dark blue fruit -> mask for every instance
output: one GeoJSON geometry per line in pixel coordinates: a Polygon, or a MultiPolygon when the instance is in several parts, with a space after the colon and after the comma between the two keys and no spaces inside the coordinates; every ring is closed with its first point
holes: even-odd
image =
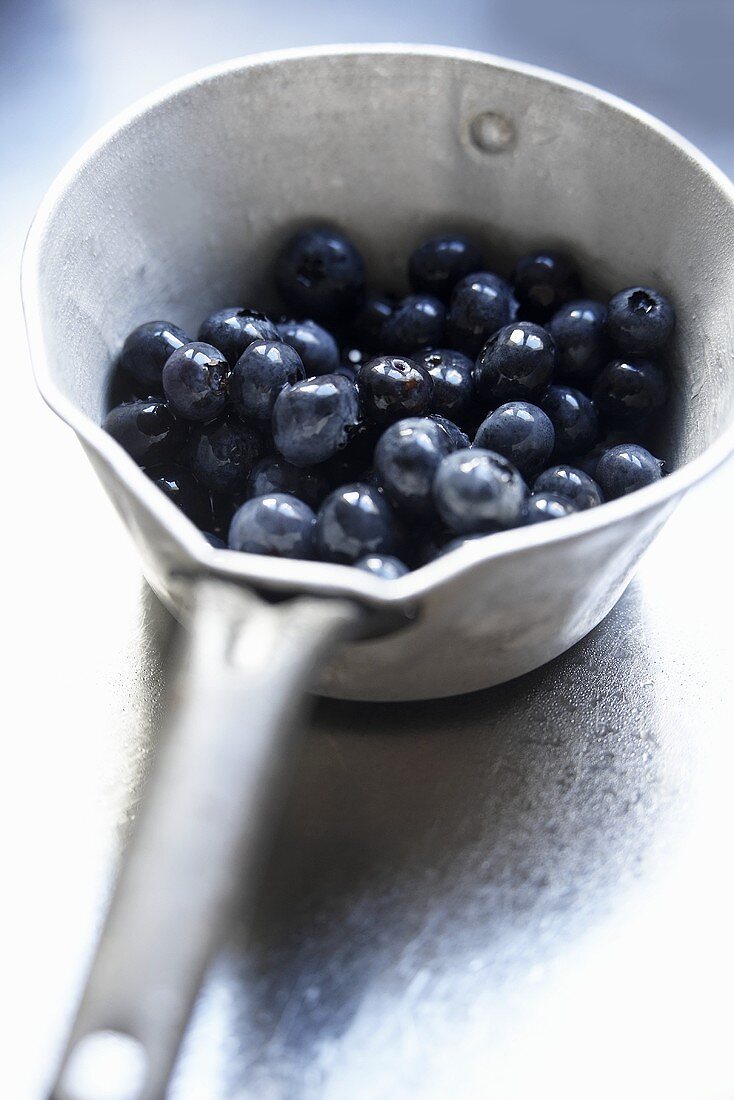
{"type": "Polygon", "coordinates": [[[250,472],[248,480],[248,492],[251,497],[271,495],[275,493],[286,494],[296,497],[316,510],[331,488],[321,472],[321,468],[311,469],[294,466],[278,455],[268,455],[257,462],[250,472]]]}
{"type": "Polygon", "coordinates": [[[545,329],[531,322],[519,321],[505,326],[491,337],[481,352],[477,360],[474,374],[475,384],[480,397],[491,403],[499,403],[514,399],[531,400],[543,392],[551,379],[556,365],[556,349],[551,336],[545,329]]]}
{"type": "Polygon", "coordinates": [[[354,314],[361,304],[364,293],[364,264],[358,251],[342,232],[332,227],[315,227],[300,230],[287,241],[281,251],[276,264],[276,280],[279,292],[288,309],[297,316],[313,317],[318,323],[343,322],[345,318],[354,314]]]}
{"type": "Polygon", "coordinates": [[[541,323],[547,321],[565,303],[579,296],[580,284],[577,272],[567,257],[553,250],[541,250],[527,255],[519,260],[514,273],[514,293],[519,305],[522,317],[541,323]]]}
{"type": "Polygon", "coordinates": [[[109,412],[103,423],[103,427],[131,456],[141,466],[149,466],[176,459],[188,436],[188,427],[176,419],[169,408],[161,401],[151,398],[138,400],[118,405],[109,412]]]}
{"type": "Polygon", "coordinates": [[[426,295],[410,295],[401,300],[384,323],[382,331],[382,340],[383,350],[391,354],[411,355],[424,349],[437,346],[443,341],[446,325],[446,308],[439,299],[426,295]]]}
{"type": "Polygon", "coordinates": [[[229,528],[229,547],[234,550],[285,558],[308,559],[313,557],[314,547],[315,515],[312,509],[302,501],[286,494],[273,494],[249,500],[236,510],[229,528]]]}
{"type": "Polygon", "coordinates": [[[553,424],[555,435],[554,457],[561,459],[584,454],[596,443],[599,437],[599,429],[597,412],[591,400],[580,391],[571,387],[560,385],[551,385],[540,401],[541,407],[553,424]]]}
{"type": "Polygon", "coordinates": [[[433,395],[431,405],[433,411],[452,420],[461,420],[470,409],[474,398],[473,361],[461,352],[452,349],[441,348],[433,350],[428,350],[414,360],[427,371],[433,380],[433,395]]]}
{"type": "Polygon", "coordinates": [[[660,367],[648,360],[640,359],[633,361],[619,358],[610,362],[600,375],[592,391],[593,400],[604,422],[612,427],[636,429],[644,426],[665,404],[667,397],[667,384],[665,376],[660,367]]]}
{"type": "Polygon", "coordinates": [[[448,319],[449,343],[473,357],[479,353],[489,337],[511,321],[513,306],[511,287],[499,276],[486,272],[479,272],[463,278],[455,287],[451,297],[448,319]]]}
{"type": "Polygon", "coordinates": [[[386,423],[409,416],[421,415],[429,410],[433,391],[433,382],[427,371],[410,359],[397,356],[381,356],[372,359],[360,366],[357,373],[357,383],[365,415],[378,423],[386,423]]]}
{"type": "Polygon", "coordinates": [[[619,445],[611,448],[602,455],[598,462],[596,471],[597,480],[606,499],[612,500],[637,490],[662,478],[662,462],[640,445],[632,443],[619,445]]]}
{"type": "Polygon", "coordinates": [[[227,401],[228,364],[223,354],[211,345],[200,342],[191,342],[174,351],[165,364],[162,374],[163,389],[167,402],[175,414],[186,420],[205,422],[214,418],[223,411],[227,401]]]}
{"type": "Polygon", "coordinates": [[[432,237],[416,248],[409,258],[408,265],[408,277],[411,288],[417,293],[430,294],[444,301],[448,301],[455,286],[461,279],[473,272],[481,271],[483,267],[483,257],[477,246],[466,236],[459,234],[445,234],[432,237]]]}
{"type": "Polygon", "coordinates": [[[522,401],[512,401],[502,405],[487,417],[480,426],[474,440],[475,446],[498,453],[510,461],[526,479],[531,478],[541,470],[551,455],[554,445],[554,429],[549,417],[538,406],[522,401]]]}
{"type": "Polygon", "coordinates": [[[189,471],[177,465],[169,463],[149,468],[146,472],[151,480],[196,526],[206,528],[212,525],[212,508],[209,493],[197,482],[189,471]]]}
{"type": "Polygon", "coordinates": [[[287,321],[276,325],[281,340],[295,349],[301,359],[307,376],[312,376],[332,373],[338,369],[340,364],[339,348],[335,339],[325,328],[310,320],[300,321],[287,321]]]}
{"type": "Polygon", "coordinates": [[[335,490],[325,499],[317,515],[316,530],[317,554],[324,560],[345,563],[352,563],[367,555],[393,555],[397,549],[398,537],[395,519],[388,501],[376,487],[365,483],[351,483],[335,490]]]}
{"type": "Polygon", "coordinates": [[[435,513],[432,491],[433,480],[441,460],[454,449],[448,434],[433,420],[426,418],[406,418],[388,427],[380,438],[375,449],[374,464],[379,480],[391,502],[400,510],[407,514],[430,519],[435,513]]]}
{"type": "Polygon", "coordinates": [[[390,294],[370,293],[356,317],[352,325],[352,333],[359,344],[374,353],[385,351],[383,336],[384,325],[391,316],[399,302],[398,298],[390,294]]]}
{"type": "Polygon", "coordinates": [[[235,306],[218,310],[207,317],[201,324],[198,334],[198,340],[210,344],[221,352],[232,367],[251,343],[256,340],[276,340],[280,338],[275,326],[262,312],[235,306]]]}
{"type": "Polygon", "coordinates": [[[669,300],[657,290],[647,287],[629,287],[613,295],[608,304],[606,323],[606,332],[624,354],[634,356],[648,356],[659,352],[670,338],[675,324],[675,312],[669,300]]]}
{"type": "Polygon", "coordinates": [[[274,443],[279,452],[290,462],[298,466],[310,466],[328,460],[344,447],[360,420],[359,397],[356,386],[342,375],[332,374],[297,382],[281,391],[275,403],[272,424],[274,443]]]}
{"type": "Polygon", "coordinates": [[[271,418],[276,399],[283,388],[307,377],[304,366],[298,352],[290,345],[281,341],[255,341],[248,346],[233,368],[229,382],[230,400],[236,412],[243,418],[266,420],[271,418]]]}
{"type": "Polygon", "coordinates": [[[558,374],[570,383],[587,381],[599,373],[609,358],[609,345],[605,332],[606,307],[600,302],[585,299],[570,302],[559,309],[549,323],[548,328],[556,346],[558,357],[558,374]]]}
{"type": "Polygon", "coordinates": [[[445,417],[433,412],[428,415],[428,419],[432,421],[440,427],[442,431],[448,435],[453,450],[466,449],[471,446],[469,436],[452,421],[445,417]]]}
{"type": "Polygon", "coordinates": [[[120,361],[121,366],[137,386],[151,393],[159,393],[162,389],[161,373],[166,361],[173,351],[190,342],[189,338],[180,328],[165,321],[151,321],[138,326],[128,336],[123,345],[120,361]]]}
{"type": "Polygon", "coordinates": [[[519,471],[501,455],[478,448],[451,453],[440,462],[433,484],[433,496],[439,514],[448,527],[456,533],[470,533],[489,532],[518,525],[521,521],[527,489],[519,471]]]}
{"type": "Polygon", "coordinates": [[[577,509],[568,498],[548,492],[533,492],[527,500],[524,513],[524,523],[530,525],[554,519],[558,519],[574,513],[577,509]]]}
{"type": "Polygon", "coordinates": [[[190,438],[187,450],[189,467],[198,481],[209,490],[218,493],[245,493],[248,473],[263,452],[263,441],[260,431],[255,426],[243,424],[239,419],[231,415],[223,419],[213,422],[195,430],[190,438]]]}
{"type": "Polygon", "coordinates": [[[369,555],[359,559],[354,563],[357,568],[383,579],[392,580],[409,573],[408,567],[396,557],[389,555],[369,555]]]}
{"type": "Polygon", "coordinates": [[[600,505],[603,501],[602,494],[595,480],[584,471],[572,466],[560,464],[548,468],[537,477],[533,486],[533,493],[548,493],[568,499],[579,511],[600,505]]]}

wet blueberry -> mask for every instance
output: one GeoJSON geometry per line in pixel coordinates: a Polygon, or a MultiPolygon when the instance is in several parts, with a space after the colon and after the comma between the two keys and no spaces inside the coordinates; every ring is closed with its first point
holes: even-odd
{"type": "Polygon", "coordinates": [[[342,375],[332,374],[297,382],[281,391],[275,403],[272,424],[275,446],[286,460],[298,466],[310,466],[326,461],[344,447],[360,420],[359,397],[356,386],[342,375]]]}
{"type": "Polygon", "coordinates": [[[214,418],[223,411],[227,401],[228,364],[223,354],[213,346],[202,342],[191,342],[174,351],[165,364],[162,374],[163,387],[166,400],[175,414],[186,420],[205,422],[214,418]]]}
{"type": "Polygon", "coordinates": [[[665,375],[659,366],[646,359],[629,360],[620,358],[610,362],[598,378],[592,393],[594,402],[605,423],[612,427],[637,429],[645,425],[664,405],[667,397],[667,385],[665,375]]]}
{"type": "Polygon", "coordinates": [[[543,392],[551,379],[556,365],[556,349],[551,336],[545,329],[531,322],[518,321],[505,326],[491,337],[481,352],[475,366],[474,379],[479,395],[488,402],[498,403],[514,399],[531,400],[543,392]]]}
{"type": "Polygon", "coordinates": [[[618,292],[609,300],[606,321],[607,333],[624,354],[634,356],[648,356],[659,352],[670,338],[675,324],[675,314],[671,302],[658,291],[649,287],[630,287],[618,292]]]}
{"type": "Polygon", "coordinates": [[[383,579],[392,580],[409,573],[408,567],[396,557],[389,555],[369,555],[361,558],[354,563],[357,568],[383,579]]]}
{"type": "Polygon", "coordinates": [[[511,321],[513,306],[511,287],[499,276],[486,272],[480,272],[466,276],[457,284],[452,293],[448,318],[449,343],[472,356],[477,356],[489,337],[511,321]]]}
{"type": "Polygon", "coordinates": [[[383,349],[391,354],[407,355],[438,345],[443,341],[446,325],[446,308],[437,298],[426,295],[410,295],[401,300],[384,323],[382,331],[382,339],[383,349]]]}
{"type": "Polygon", "coordinates": [[[501,455],[478,448],[451,453],[441,461],[433,482],[433,496],[439,514],[448,527],[456,533],[478,533],[516,526],[521,520],[527,490],[520,472],[501,455]]]}
{"type": "Polygon", "coordinates": [[[599,459],[596,470],[597,480],[607,500],[612,500],[637,490],[660,479],[662,475],[662,462],[640,445],[632,443],[619,445],[609,449],[599,459]]]}
{"type": "Polygon", "coordinates": [[[218,493],[245,493],[248,473],[263,452],[263,442],[261,434],[257,427],[243,423],[232,415],[194,430],[187,446],[188,466],[198,481],[209,490],[218,493]]]}
{"type": "Polygon", "coordinates": [[[388,427],[378,441],[374,454],[375,469],[386,494],[395,507],[407,514],[430,519],[435,513],[432,491],[433,480],[441,460],[454,449],[448,434],[432,420],[427,418],[406,418],[388,427]]]}
{"type": "Polygon", "coordinates": [[[522,317],[542,323],[550,319],[555,312],[568,301],[579,297],[580,283],[577,272],[567,257],[553,250],[541,250],[527,255],[519,260],[514,273],[514,293],[519,305],[522,317]]]}
{"type": "Polygon", "coordinates": [[[430,413],[427,418],[432,421],[440,427],[443,432],[447,434],[453,450],[466,449],[470,447],[471,443],[468,435],[453,422],[447,418],[436,413],[430,413]]]}
{"type": "Polygon", "coordinates": [[[209,493],[197,482],[189,471],[182,467],[174,464],[165,464],[149,468],[146,472],[154,484],[194,523],[201,528],[208,528],[212,523],[212,508],[209,493]]]}
{"type": "Polygon", "coordinates": [[[198,340],[210,344],[221,352],[231,367],[254,340],[278,340],[279,336],[275,325],[261,312],[241,307],[227,307],[211,314],[202,322],[198,334],[198,340]]]}
{"type": "Polygon", "coordinates": [[[384,351],[383,331],[385,323],[391,316],[400,300],[391,294],[373,293],[369,293],[362,307],[353,322],[352,331],[355,338],[361,345],[374,353],[384,351]]]}
{"type": "Polygon", "coordinates": [[[387,423],[408,416],[421,415],[429,410],[433,391],[433,382],[427,371],[408,358],[396,356],[381,356],[372,359],[361,365],[357,373],[357,383],[365,415],[378,423],[387,423]]]}
{"type": "Polygon", "coordinates": [[[448,301],[456,284],[464,277],[483,268],[483,257],[478,247],[467,237],[462,234],[444,234],[430,238],[416,248],[409,258],[408,265],[408,277],[411,288],[417,293],[430,294],[444,301],[448,301]]]}
{"type": "Polygon", "coordinates": [[[479,427],[474,442],[475,446],[501,454],[513,464],[526,479],[531,478],[541,470],[551,455],[554,445],[554,430],[550,419],[538,406],[522,401],[512,401],[502,405],[488,416],[479,427]]]}
{"type": "Polygon", "coordinates": [[[298,316],[313,317],[318,323],[341,322],[348,316],[353,315],[361,304],[364,293],[364,264],[358,251],[342,232],[332,227],[315,227],[300,230],[288,240],[281,251],[276,264],[276,280],[280,294],[288,309],[298,316]]]}
{"type": "Polygon", "coordinates": [[[554,457],[561,459],[584,454],[596,443],[599,437],[598,415],[592,401],[576,388],[560,385],[551,385],[540,401],[540,405],[552,422],[555,434],[554,457]]]}
{"type": "Polygon", "coordinates": [[[151,321],[138,326],[128,336],[123,345],[119,364],[137,386],[151,393],[160,393],[162,389],[161,373],[166,361],[173,351],[190,342],[189,338],[180,328],[165,321],[151,321]]]}
{"type": "Polygon", "coordinates": [[[230,548],[234,550],[284,558],[309,559],[313,557],[314,549],[315,515],[312,509],[302,501],[286,494],[273,494],[250,499],[237,509],[230,524],[228,542],[230,548]]]}
{"type": "Polygon", "coordinates": [[[321,472],[321,468],[311,469],[294,466],[278,455],[268,455],[257,462],[250,472],[248,480],[249,495],[253,497],[274,495],[275,493],[293,495],[316,510],[330,490],[330,486],[321,472]]]}
{"type": "Polygon", "coordinates": [[[176,419],[169,408],[162,401],[150,398],[138,400],[118,405],[109,412],[103,423],[103,427],[131,456],[140,466],[150,466],[176,459],[188,436],[188,427],[176,419]]]}
{"type": "Polygon", "coordinates": [[[325,560],[344,563],[352,563],[367,555],[395,554],[398,542],[398,533],[395,519],[390,506],[384,495],[375,486],[365,483],[351,483],[335,490],[325,499],[317,515],[316,534],[318,556],[325,560]]]}
{"type": "Polygon", "coordinates": [[[556,312],[548,325],[548,329],[555,343],[558,355],[558,374],[569,382],[582,382],[594,377],[599,373],[609,358],[609,346],[605,331],[606,307],[600,302],[584,299],[570,302],[556,312]]]}
{"type": "Polygon", "coordinates": [[[431,405],[433,411],[452,420],[460,420],[471,408],[474,396],[473,361],[461,352],[446,347],[425,352],[419,356],[415,357],[415,361],[427,371],[433,380],[433,395],[431,405]]]}
{"type": "Polygon", "coordinates": [[[559,519],[572,514],[577,510],[572,501],[565,497],[545,491],[538,492],[534,491],[528,498],[525,506],[524,519],[525,524],[530,525],[554,519],[559,519]]]}
{"type": "Polygon", "coordinates": [[[336,340],[325,328],[310,320],[300,321],[287,321],[276,325],[281,339],[295,349],[302,361],[307,376],[313,376],[332,373],[338,370],[340,363],[339,349],[336,340]]]}
{"type": "Polygon", "coordinates": [[[599,459],[604,452],[614,446],[627,441],[629,433],[619,429],[606,432],[593,448],[582,457],[574,459],[577,468],[589,475],[593,480],[596,476],[596,467],[599,459]]]}
{"type": "Polygon", "coordinates": [[[246,349],[233,368],[229,383],[229,391],[231,402],[236,412],[243,418],[266,420],[271,418],[276,399],[283,388],[305,378],[306,374],[301,358],[295,348],[281,341],[255,341],[246,349]]]}
{"type": "Polygon", "coordinates": [[[548,468],[537,477],[533,485],[533,493],[548,493],[568,499],[579,511],[600,505],[603,501],[600,489],[594,479],[581,469],[567,465],[560,464],[548,468]]]}

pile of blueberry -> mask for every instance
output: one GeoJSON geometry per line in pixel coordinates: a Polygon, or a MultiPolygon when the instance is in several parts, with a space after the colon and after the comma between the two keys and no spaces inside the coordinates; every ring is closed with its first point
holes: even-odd
{"type": "Polygon", "coordinates": [[[153,321],[136,328],[124,342],[114,387],[126,398],[110,410],[103,425],[215,546],[246,552],[353,564],[381,577],[394,578],[474,538],[510,528],[560,518],[626,494],[660,479],[662,463],[646,447],[667,398],[667,376],[661,358],[674,326],[673,305],[656,289],[635,286],[614,294],[607,304],[583,298],[579,275],[567,257],[545,249],[519,259],[511,283],[488,270],[480,249],[458,233],[432,237],[410,254],[407,270],[410,293],[403,297],[366,291],[364,262],[349,238],[333,227],[301,229],[287,241],[276,260],[276,284],[287,315],[278,322],[253,309],[231,306],[205,318],[194,340],[170,322],[153,321]]]}

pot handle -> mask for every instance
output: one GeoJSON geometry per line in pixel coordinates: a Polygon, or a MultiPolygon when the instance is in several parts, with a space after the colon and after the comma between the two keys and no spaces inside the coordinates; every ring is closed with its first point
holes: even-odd
{"type": "Polygon", "coordinates": [[[171,720],[118,880],[51,1100],[162,1100],[205,971],[225,935],[233,903],[252,905],[254,880],[277,817],[277,796],[282,791],[303,701],[320,659],[339,639],[355,632],[365,612],[347,600],[300,597],[267,605],[251,593],[223,581],[207,580],[197,583],[193,618],[175,680],[171,720]]]}

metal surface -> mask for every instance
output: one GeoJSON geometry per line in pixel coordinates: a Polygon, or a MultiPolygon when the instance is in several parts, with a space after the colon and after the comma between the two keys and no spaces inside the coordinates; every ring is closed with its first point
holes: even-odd
{"type": "Polygon", "coordinates": [[[627,104],[566,79],[468,52],[414,47],[346,47],[246,58],[185,79],[126,112],[94,138],[54,183],[29,234],[23,272],[23,289],[36,375],[47,402],[74,427],[138,546],[149,583],[180,614],[185,615],[193,578],[205,572],[256,586],[358,598],[369,607],[410,614],[404,629],[341,650],[322,673],[321,689],[340,698],[407,699],[456,694],[499,683],[544,663],[586,634],[616,603],[648,544],[682,493],[724,459],[734,447],[734,377],[722,368],[734,355],[730,302],[734,287],[734,188],[722,174],[673,132],[627,104]],[[622,286],[632,278],[664,286],[677,302],[678,322],[666,451],[673,472],[660,483],[564,522],[504,532],[389,584],[342,566],[286,561],[214,550],[99,426],[111,361],[128,329],[153,313],[190,326],[219,302],[240,299],[268,302],[271,255],[285,226],[306,217],[329,217],[349,226],[379,282],[395,283],[405,254],[431,223],[456,220],[475,229],[500,264],[507,253],[543,239],[571,248],[593,285],[622,286]],[[473,120],[490,110],[508,116],[516,133],[511,147],[497,154],[479,150],[470,136],[473,120]],[[264,131],[270,136],[268,157],[247,155],[264,131]],[[445,661],[444,648],[463,652],[461,661],[445,661]],[[421,662],[404,661],[410,651],[422,653],[421,662]]]}
{"type": "MultiPolygon", "coordinates": [[[[685,501],[641,564],[637,580],[604,623],[567,656],[512,685],[445,703],[409,706],[320,705],[301,755],[289,808],[270,867],[254,942],[236,942],[205,990],[175,1090],[175,1099],[454,1096],[601,1098],[727,1100],[734,1094],[730,1049],[732,882],[731,598],[728,509],[731,465],[685,501]]],[[[4,990],[16,1016],[2,1054],[6,1095],[36,1100],[43,1089],[109,886],[111,864],[134,818],[165,708],[171,618],[139,583],[137,560],[71,438],[38,407],[26,378],[20,380],[27,414],[10,424],[2,441],[19,447],[33,424],[37,444],[10,496],[29,539],[13,538],[8,545],[17,582],[7,594],[15,673],[8,685],[9,721],[23,733],[8,745],[4,868],[12,893],[3,910],[4,990]],[[42,487],[45,500],[41,538],[36,503],[42,487]]],[[[723,31],[706,42],[704,66],[695,65],[696,34],[639,37],[644,63],[635,75],[627,18],[609,8],[609,32],[625,35],[607,57],[606,82],[624,61],[624,80],[692,127],[726,163],[726,134],[719,139],[708,108],[714,74],[710,50],[727,41],[723,31]],[[677,43],[676,85],[686,92],[678,107],[666,82],[646,83],[677,43]]],[[[600,43],[568,33],[569,12],[555,8],[538,42],[524,11],[499,26],[505,49],[597,69],[600,43]]],[[[40,119],[66,102],[47,50],[41,55],[52,84],[34,120],[36,177],[6,207],[6,236],[14,249],[41,178],[64,153],[68,123],[53,136],[40,119]]],[[[132,72],[89,64],[109,24],[82,25],[87,53],[74,57],[74,78],[87,67],[94,75],[96,119],[128,97],[132,72]]],[[[182,19],[172,18],[165,35],[176,47],[161,54],[155,37],[134,39],[148,82],[197,62],[182,19]]],[[[220,27],[207,11],[195,48],[222,55],[220,27]]],[[[21,94],[38,75],[29,43],[15,83],[21,94]]],[[[120,4],[114,38],[124,44],[136,24],[120,4]]],[[[254,25],[231,18],[232,35],[250,43],[254,25]]],[[[451,7],[450,28],[461,27],[462,13],[451,7]]],[[[698,7],[690,31],[707,26],[698,7]]],[[[21,348],[19,312],[10,319],[21,348]]],[[[12,299],[14,272],[3,273],[12,299]]]]}

